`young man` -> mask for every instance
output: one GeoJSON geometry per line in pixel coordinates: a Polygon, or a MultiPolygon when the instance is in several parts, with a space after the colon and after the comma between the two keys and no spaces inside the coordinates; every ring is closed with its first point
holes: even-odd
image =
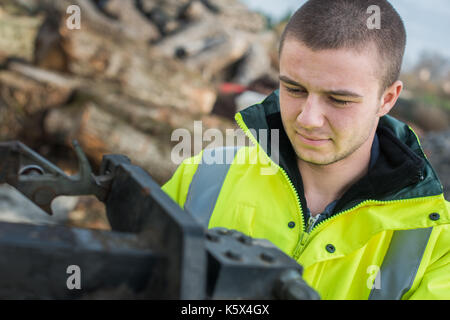
{"type": "Polygon", "coordinates": [[[304,279],[325,299],[450,299],[450,205],[444,198],[441,184],[425,156],[415,135],[407,125],[387,115],[394,105],[404,85],[398,80],[406,39],[403,23],[394,8],[386,0],[310,0],[293,15],[284,32],[280,46],[280,88],[261,103],[247,108],[236,115],[236,121],[254,143],[253,147],[218,149],[213,152],[236,155],[231,163],[211,164],[204,158],[212,155],[208,150],[183,163],[163,189],[182,207],[191,212],[210,229],[219,226],[238,230],[251,236],[270,240],[304,267],[304,279]],[[276,141],[274,130],[279,129],[279,149],[266,147],[260,134],[253,135],[249,129],[264,130],[269,133],[269,141],[276,141]],[[370,28],[368,8],[375,4],[379,10],[379,28],[370,28]],[[271,174],[263,173],[268,167],[277,168],[271,174]]]}

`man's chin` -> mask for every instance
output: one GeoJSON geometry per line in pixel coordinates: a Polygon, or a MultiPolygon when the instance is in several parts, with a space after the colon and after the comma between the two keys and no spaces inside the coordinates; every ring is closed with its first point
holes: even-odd
{"type": "Polygon", "coordinates": [[[331,160],[333,161],[323,160],[321,161],[313,159],[309,159],[299,158],[299,160],[300,160],[311,165],[321,166],[325,166],[330,165],[339,161],[340,160],[331,160]]]}
{"type": "Polygon", "coordinates": [[[322,155],[324,156],[312,155],[302,154],[298,152],[297,151],[297,156],[299,160],[312,165],[323,166],[330,165],[335,163],[341,160],[342,158],[335,155],[322,155]]]}

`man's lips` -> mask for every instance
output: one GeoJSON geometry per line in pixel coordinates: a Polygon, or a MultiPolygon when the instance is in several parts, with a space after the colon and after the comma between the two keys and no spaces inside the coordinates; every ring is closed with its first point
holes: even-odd
{"type": "Polygon", "coordinates": [[[329,141],[330,139],[327,138],[325,139],[317,137],[313,137],[296,132],[296,135],[302,143],[315,146],[319,146],[329,141]]]}

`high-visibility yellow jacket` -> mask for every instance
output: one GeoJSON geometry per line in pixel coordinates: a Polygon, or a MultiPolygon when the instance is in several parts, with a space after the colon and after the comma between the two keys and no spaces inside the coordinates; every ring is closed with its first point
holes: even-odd
{"type": "Polygon", "coordinates": [[[259,104],[250,107],[237,114],[235,120],[255,145],[233,150],[233,163],[217,165],[204,160],[206,151],[183,162],[169,181],[163,186],[163,190],[183,208],[193,211],[198,207],[209,228],[224,227],[240,231],[252,237],[268,239],[304,267],[303,277],[308,284],[318,291],[322,299],[450,299],[450,204],[444,198],[441,184],[425,156],[413,131],[405,124],[389,116],[382,117],[377,130],[380,146],[380,154],[373,168],[338,201],[331,216],[312,226],[307,225],[305,212],[306,202],[302,189],[301,181],[295,181],[293,171],[297,168],[289,158],[287,139],[281,124],[277,91],[259,104]],[[250,133],[249,129],[280,129],[280,159],[276,162],[268,147],[261,146],[261,137],[250,133]]]}

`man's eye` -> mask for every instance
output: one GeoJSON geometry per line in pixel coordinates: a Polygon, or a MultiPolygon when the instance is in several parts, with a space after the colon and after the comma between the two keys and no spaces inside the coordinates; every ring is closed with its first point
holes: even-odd
{"type": "Polygon", "coordinates": [[[297,88],[287,87],[287,86],[285,87],[288,92],[294,94],[298,94],[296,95],[305,93],[307,92],[303,89],[297,88]]]}
{"type": "Polygon", "coordinates": [[[335,103],[341,105],[347,105],[351,103],[352,102],[342,100],[336,99],[332,97],[329,97],[330,100],[335,103]]]}

